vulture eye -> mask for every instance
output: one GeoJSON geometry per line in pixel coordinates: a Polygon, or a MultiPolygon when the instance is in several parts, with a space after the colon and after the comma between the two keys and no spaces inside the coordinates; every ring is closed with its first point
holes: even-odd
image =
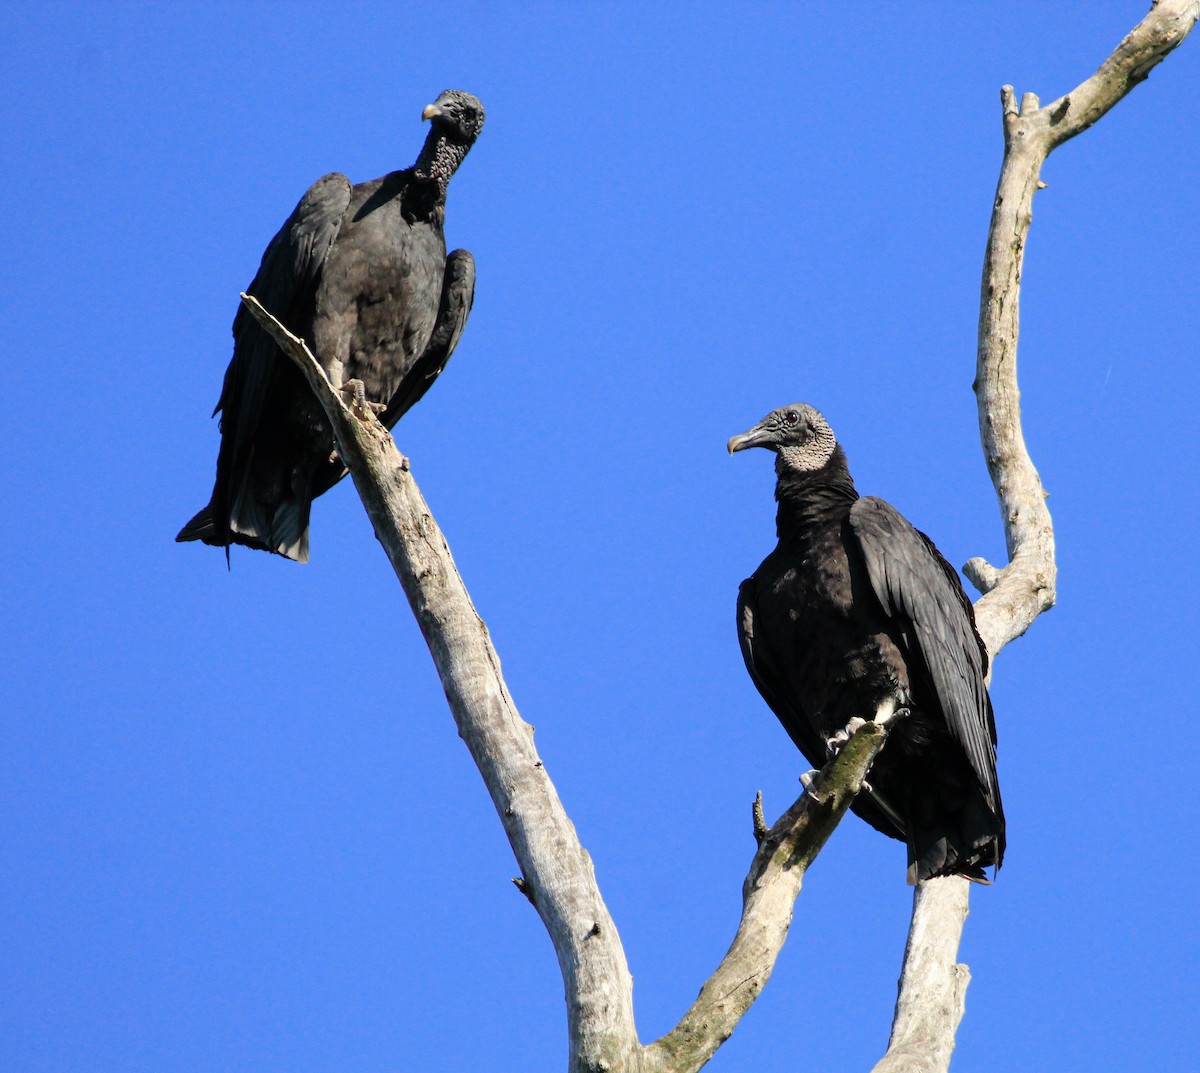
{"type": "Polygon", "coordinates": [[[799,414],[795,411],[787,411],[785,415],[786,423],[791,426],[795,426],[799,420],[799,414]]]}

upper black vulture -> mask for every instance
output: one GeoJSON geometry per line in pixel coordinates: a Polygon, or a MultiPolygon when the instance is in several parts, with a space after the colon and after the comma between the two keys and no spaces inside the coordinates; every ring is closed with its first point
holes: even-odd
{"type": "Polygon", "coordinates": [[[856,719],[897,720],[853,809],[879,831],[908,843],[908,882],[953,873],[984,882],[984,867],[1001,865],[1005,843],[1005,824],[996,773],[994,717],[985,682],[989,655],[975,627],[973,610],[955,572],[928,538],[885,501],[857,494],[842,449],[822,414],[804,403],[776,409],[754,427],[729,441],[729,453],[760,446],[776,452],[777,546],[739,590],[738,624],[742,654],[757,688],[809,762],[819,768],[844,729],[856,719]]]}
{"type": "MultiPolygon", "coordinates": [[[[471,253],[458,249],[447,256],[442,227],[448,183],[483,128],[484,110],[478,99],[462,91],[446,91],[423,110],[432,127],[414,166],[353,187],[345,175],[331,172],[312,185],[268,247],[248,292],[294,333],[306,339],[330,379],[337,384],[358,378],[389,429],[422,396],[450,358],[465,325],[473,300],[475,269],[471,253]]],[[[228,549],[232,542],[307,561],[310,503],[345,475],[326,417],[299,371],[241,305],[232,324],[235,343],[219,402],[221,440],[212,499],[177,535],[178,541],[199,540],[228,549]]]]}

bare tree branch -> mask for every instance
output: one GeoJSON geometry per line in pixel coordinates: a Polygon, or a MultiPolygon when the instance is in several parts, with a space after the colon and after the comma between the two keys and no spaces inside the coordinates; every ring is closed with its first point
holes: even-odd
{"type": "MultiPolygon", "coordinates": [[[[992,657],[1054,604],[1056,576],[1054,532],[1042,485],[1022,437],[1016,358],[1019,329],[1019,288],[1034,193],[1041,187],[1040,168],[1051,151],[1098,120],[1184,39],[1200,15],[1200,0],[1159,0],[1092,77],[1043,109],[1034,94],[1026,92],[1019,107],[1012,86],[1001,88],[1004,154],[986,245],[982,278],[975,388],[984,453],[999,501],[1010,561],[1003,571],[976,557],[963,570],[984,595],[975,605],[977,625],[992,657]]],[[[968,970],[955,962],[968,900],[966,880],[948,877],[918,886],[889,1048],[874,1073],[938,1073],[947,1069],[963,1007],[968,970]]]]}
{"type": "Polygon", "coordinates": [[[279,324],[251,296],[241,295],[248,308],[304,373],[332,423],[340,457],[350,470],[368,514],[396,572],[433,657],[460,734],[478,765],[523,874],[524,891],[536,908],[553,942],[565,983],[572,1073],[637,1069],[642,1055],[634,1024],[631,977],[617,931],[596,883],[593,867],[533,745],[533,729],[520,718],[501,675],[498,656],[462,582],[440,530],[389,434],[366,406],[349,409],[304,344],[279,324]]]}
{"type": "Polygon", "coordinates": [[[555,946],[566,988],[571,1072],[692,1073],[707,1062],[760,992],[783,945],[804,874],[852,802],[887,735],[875,722],[860,727],[771,830],[760,830],[761,804],[757,802],[755,832],[759,845],[743,888],[744,914],[731,948],[677,1029],[645,1049],[637,1040],[632,1001],[632,981],[617,931],[600,895],[591,863],[533,746],[533,729],[520,719],[501,675],[498,657],[465,589],[445,541],[399,452],[355,381],[335,390],[303,341],[288,331],[250,295],[241,296],[251,313],[303,372],[331,421],[340,457],[350,470],[368,514],[400,580],[432,654],[460,732],[482,774],[524,876],[513,881],[537,909],[555,946]]]}
{"type": "Polygon", "coordinates": [[[1019,108],[1011,85],[1001,89],[1004,153],[985,252],[982,280],[975,389],[984,455],[998,495],[1010,562],[1001,572],[978,558],[967,564],[968,576],[986,593],[976,604],[976,621],[993,657],[1055,602],[1054,536],[1044,491],[1026,447],[1021,429],[1016,357],[1019,331],[1019,288],[1035,190],[1039,189],[1041,165],[1054,148],[1093,124],[1137,84],[1186,36],[1200,15],[1200,0],[1160,0],[1090,79],[1042,109],[1035,94],[1025,93],[1019,108]]]}
{"type": "Polygon", "coordinates": [[[967,966],[955,962],[968,907],[969,881],[957,876],[933,878],[918,884],[914,892],[912,919],[905,951],[893,1024],[887,1052],[874,1068],[873,1073],[943,1073],[948,1069],[958,1027],[965,1009],[965,995],[970,976],[967,966]]]}
{"type": "Polygon", "coordinates": [[[760,844],[743,887],[743,914],[734,939],[723,960],[701,990],[699,996],[674,1030],[646,1048],[646,1073],[690,1073],[701,1068],[729,1036],[766,983],[785,940],[805,872],[861,788],[868,769],[886,740],[886,729],[870,721],[856,731],[843,748],[771,829],[760,833],[761,804],[756,801],[755,832],[760,844]]]}
{"type": "MultiPolygon", "coordinates": [[[[498,658],[453,562],[448,547],[399,452],[359,391],[346,402],[302,343],[245,294],[246,306],[303,372],[330,419],[338,446],[430,648],[457,725],[484,779],[523,874],[515,883],[536,908],[555,946],[566,989],[571,1073],[694,1073],[710,1059],[766,984],[786,935],[804,873],[852,801],[885,738],[885,731],[871,722],[856,732],[814,783],[769,831],[756,808],[757,850],[743,888],[743,915],[730,949],[676,1029],[645,1048],[637,1041],[630,976],[620,939],[597,886],[593,869],[503,681],[498,658]]],[[[985,455],[1000,501],[1010,561],[1002,571],[977,558],[964,569],[985,595],[975,607],[980,630],[993,656],[1054,602],[1054,535],[1041,484],[1021,437],[1016,362],[1020,271],[1041,164],[1052,149],[1097,121],[1187,34],[1197,17],[1200,0],[1161,0],[1090,80],[1043,110],[1029,93],[1018,109],[1011,86],[1002,90],[1005,154],[985,253],[976,387],[985,455]]],[[[948,1068],[969,975],[955,960],[968,903],[966,881],[955,877],[928,881],[917,888],[891,1039],[875,1073],[941,1073],[948,1068]]]]}

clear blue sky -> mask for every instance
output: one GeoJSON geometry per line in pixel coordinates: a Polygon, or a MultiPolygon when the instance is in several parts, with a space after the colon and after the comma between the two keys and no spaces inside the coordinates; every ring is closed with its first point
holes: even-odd
{"type": "MultiPolygon", "coordinates": [[[[411,163],[422,143],[421,107],[447,86],[478,94],[488,125],[451,187],[446,235],[478,260],[476,309],[450,369],[396,432],[498,645],[511,689],[588,849],[626,945],[644,1040],[673,1026],[732,937],[752,846],[749,805],[760,787],[773,816],[793,799],[804,764],[745,676],[733,631],[736,587],[773,545],[772,471],[765,452],[728,459],[723,444],[775,406],[800,399],[822,408],[845,444],[860,490],[887,498],[933,536],[951,561],[1003,556],[1002,530],[977,441],[972,381],[980,258],[1001,151],[999,85],[1056,97],[1091,73],[1148,5],[1014,2],[1004,5],[489,5],[7,5],[1,16],[7,458],[0,472],[3,615],[0,848],[0,1068],[18,1073],[279,1073],[563,1069],[565,1037],[559,970],[537,917],[508,881],[517,870],[398,588],[348,483],[315,505],[309,566],[270,557],[171,542],[210,491],[218,433],[209,417],[230,352],[229,321],[266,243],[311,181],[336,168],[358,182],[411,163]]],[[[1197,647],[1197,94],[1200,40],[1189,41],[1098,126],[1058,151],[1044,170],[1024,278],[1021,354],[1026,434],[1050,494],[1060,547],[1060,604],[999,659],[994,684],[1010,856],[996,886],[975,891],[962,954],[974,973],[955,1067],[960,1071],[1184,1069],[1200,1050],[1196,1013],[1197,647]]],[[[909,909],[903,847],[848,819],[812,871],[774,977],[712,1069],[863,1071],[884,1048],[909,909]]]]}

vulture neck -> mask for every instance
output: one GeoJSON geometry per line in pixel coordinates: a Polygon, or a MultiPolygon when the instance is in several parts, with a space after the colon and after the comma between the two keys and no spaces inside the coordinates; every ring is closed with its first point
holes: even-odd
{"type": "Polygon", "coordinates": [[[450,180],[470,149],[470,145],[449,136],[442,126],[435,124],[430,131],[421,153],[416,162],[413,169],[417,178],[435,185],[439,202],[444,202],[450,180]]]}
{"type": "Polygon", "coordinates": [[[832,523],[840,523],[859,496],[849,472],[844,452],[839,444],[823,467],[813,471],[801,471],[787,466],[782,457],[777,457],[777,537],[782,538],[792,536],[804,536],[832,523]]]}

